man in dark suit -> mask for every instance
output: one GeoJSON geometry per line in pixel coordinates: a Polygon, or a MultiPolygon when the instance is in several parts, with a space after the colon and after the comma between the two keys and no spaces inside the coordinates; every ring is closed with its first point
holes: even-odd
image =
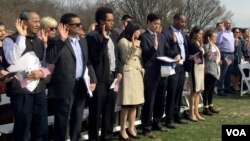
{"type": "Polygon", "coordinates": [[[98,137],[98,132],[101,125],[101,140],[113,140],[113,128],[115,111],[116,95],[113,89],[109,88],[116,77],[119,82],[122,77],[122,66],[120,60],[118,56],[117,43],[118,37],[118,33],[111,30],[114,24],[113,11],[112,9],[105,7],[101,7],[96,10],[95,17],[97,24],[96,29],[88,34],[86,38],[87,38],[89,50],[89,56],[94,68],[96,74],[97,80],[96,90],[93,92],[93,96],[90,100],[89,107],[89,126],[88,132],[90,141],[95,141],[99,140],[98,137]]]}
{"type": "Polygon", "coordinates": [[[155,136],[152,132],[152,125],[155,130],[164,130],[161,126],[161,120],[164,110],[164,102],[165,92],[166,88],[165,79],[167,78],[161,78],[161,73],[160,71],[162,63],[156,58],[160,56],[165,56],[167,55],[172,57],[178,59],[178,54],[171,51],[167,44],[164,40],[164,36],[161,33],[157,32],[161,24],[161,18],[157,15],[153,13],[150,13],[147,18],[147,22],[148,26],[147,30],[140,36],[141,43],[142,53],[143,66],[145,70],[144,81],[144,94],[145,102],[142,109],[142,115],[141,115],[143,130],[144,135],[151,138],[155,138],[155,136]],[[155,102],[159,103],[157,102],[162,101],[163,105],[158,107],[155,102]],[[152,124],[152,117],[153,113],[154,115],[153,125],[152,124]]]}
{"type": "Polygon", "coordinates": [[[48,94],[53,100],[55,113],[54,136],[54,141],[62,141],[66,140],[68,127],[69,127],[70,141],[77,141],[80,139],[81,135],[82,116],[83,114],[85,97],[87,92],[87,88],[84,82],[83,77],[84,73],[88,68],[91,82],[89,89],[94,90],[96,81],[95,74],[92,66],[88,60],[88,48],[86,40],[78,36],[80,31],[82,27],[82,24],[79,17],[72,13],[66,13],[61,18],[61,23],[58,28],[60,35],[60,39],[57,41],[55,46],[49,46],[47,50],[47,62],[51,64],[56,64],[51,79],[48,94]]]}
{"type": "Polygon", "coordinates": [[[180,14],[176,14],[174,17],[173,21],[173,25],[164,30],[163,33],[165,37],[165,39],[169,44],[170,48],[174,51],[179,53],[181,56],[181,61],[176,65],[175,70],[175,74],[168,77],[168,83],[166,103],[166,111],[165,109],[166,117],[166,126],[170,128],[175,128],[174,123],[175,122],[183,124],[188,122],[184,120],[180,117],[180,110],[182,95],[183,88],[185,80],[185,71],[189,70],[188,66],[188,62],[187,58],[188,58],[187,42],[181,30],[185,27],[186,21],[186,19],[184,15],[180,14]]]}

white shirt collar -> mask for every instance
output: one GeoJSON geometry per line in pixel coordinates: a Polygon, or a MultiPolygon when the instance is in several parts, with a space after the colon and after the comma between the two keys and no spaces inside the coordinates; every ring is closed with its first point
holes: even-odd
{"type": "Polygon", "coordinates": [[[172,28],[174,32],[179,32],[182,31],[175,28],[176,27],[171,26],[171,28],[172,28]]]}
{"type": "Polygon", "coordinates": [[[80,40],[79,36],[75,37],[70,36],[68,37],[71,42],[78,42],[80,40]]]}
{"type": "Polygon", "coordinates": [[[150,29],[146,29],[151,33],[149,34],[153,35],[157,32],[152,32],[150,29]]]}

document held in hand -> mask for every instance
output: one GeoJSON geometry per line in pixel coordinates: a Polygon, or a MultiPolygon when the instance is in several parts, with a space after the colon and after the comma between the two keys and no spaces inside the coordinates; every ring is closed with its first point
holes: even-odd
{"type": "Polygon", "coordinates": [[[110,88],[111,90],[112,88],[114,92],[118,92],[119,86],[119,81],[116,79],[115,79],[112,84],[110,88]]]}
{"type": "Polygon", "coordinates": [[[178,62],[174,59],[170,58],[166,56],[162,57],[157,57],[157,59],[165,62],[171,63],[178,62]]]}
{"type": "MultiPolygon", "coordinates": [[[[20,59],[15,62],[15,64],[9,66],[7,69],[10,72],[20,72],[17,74],[19,74],[25,71],[26,72],[30,72],[34,70],[37,70],[41,68],[41,64],[38,57],[34,54],[36,53],[32,51],[24,54],[20,59]]],[[[38,79],[36,80],[25,80],[28,82],[20,82],[20,85],[26,88],[30,91],[32,92],[37,86],[38,85],[40,80],[38,79]]]]}
{"type": "Polygon", "coordinates": [[[83,77],[85,84],[87,88],[87,91],[90,97],[94,96],[93,95],[93,94],[90,88],[90,78],[88,74],[88,69],[87,66],[83,77]]]}

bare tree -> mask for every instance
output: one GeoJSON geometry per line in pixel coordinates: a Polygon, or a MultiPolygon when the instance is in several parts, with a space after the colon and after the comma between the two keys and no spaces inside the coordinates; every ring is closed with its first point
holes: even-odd
{"type": "Polygon", "coordinates": [[[205,27],[213,25],[217,22],[223,19],[230,18],[231,18],[233,14],[229,11],[226,10],[225,6],[221,6],[221,4],[219,0],[177,0],[175,4],[179,5],[178,9],[176,9],[176,12],[183,13],[187,18],[187,27],[190,28],[195,25],[199,25],[200,26],[205,27]]]}
{"type": "Polygon", "coordinates": [[[119,15],[128,14],[132,16],[132,18],[142,25],[145,26],[146,26],[146,19],[148,14],[152,12],[158,14],[164,18],[161,20],[165,21],[169,21],[168,16],[170,13],[171,9],[171,5],[170,1],[172,0],[154,0],[156,1],[148,0],[111,0],[109,1],[118,12],[117,12],[119,15]]]}
{"type": "Polygon", "coordinates": [[[39,13],[39,15],[44,16],[50,16],[55,17],[56,10],[54,6],[49,0],[1,0],[0,7],[0,12],[1,12],[0,16],[0,20],[4,22],[6,24],[7,28],[14,31],[15,29],[15,25],[14,27],[15,21],[17,19],[20,12],[26,10],[33,10],[39,13]]]}
{"type": "Polygon", "coordinates": [[[187,27],[190,28],[194,25],[199,25],[205,27],[209,25],[213,24],[219,20],[232,17],[232,13],[229,11],[227,11],[225,7],[221,5],[220,1],[218,0],[153,0],[155,1],[149,0],[111,0],[108,2],[112,3],[113,7],[118,11],[118,14],[124,13],[132,15],[133,18],[141,24],[145,26],[146,24],[146,19],[147,15],[151,12],[158,14],[162,17],[162,21],[163,26],[167,26],[171,23],[173,15],[177,13],[183,13],[187,18],[187,27]]]}
{"type": "Polygon", "coordinates": [[[117,24],[123,14],[127,14],[131,15],[133,19],[139,23],[146,28],[146,19],[148,14],[152,12],[158,14],[162,17],[162,23],[163,27],[169,26],[172,22],[172,18],[175,13],[182,13],[186,15],[187,19],[187,27],[190,28],[195,25],[199,25],[205,27],[211,25],[215,25],[215,23],[224,19],[231,18],[233,14],[229,11],[227,11],[225,7],[221,5],[220,0],[152,0],[87,0],[0,0],[0,20],[6,23],[8,29],[15,30],[14,25],[16,19],[21,11],[26,10],[34,10],[38,12],[41,17],[46,16],[51,16],[58,20],[64,13],[68,12],[72,12],[78,14],[82,20],[83,23],[86,28],[92,23],[95,22],[94,17],[95,12],[98,7],[103,5],[111,7],[115,10],[115,19],[117,24]]]}

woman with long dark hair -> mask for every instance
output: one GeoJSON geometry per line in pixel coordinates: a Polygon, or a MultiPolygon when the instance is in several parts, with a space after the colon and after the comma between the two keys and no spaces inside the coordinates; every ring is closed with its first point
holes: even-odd
{"type": "Polygon", "coordinates": [[[129,22],[125,29],[124,30],[121,34],[120,39],[118,43],[118,47],[121,58],[121,62],[122,62],[124,67],[123,70],[123,78],[121,82],[118,97],[118,102],[122,107],[120,117],[120,124],[121,128],[120,133],[120,138],[124,140],[129,140],[129,135],[133,138],[139,138],[137,135],[134,123],[135,123],[136,113],[136,109],[140,104],[144,103],[143,81],[143,77],[144,69],[142,68],[141,61],[141,53],[140,42],[138,39],[140,35],[140,27],[137,23],[133,22],[129,22]],[[127,132],[125,128],[126,123],[127,119],[129,123],[129,124],[127,132]]]}
{"type": "Polygon", "coordinates": [[[201,117],[198,111],[199,100],[200,98],[200,94],[204,89],[204,59],[203,38],[202,40],[203,34],[203,30],[201,27],[197,26],[196,26],[191,30],[190,39],[190,43],[188,47],[189,49],[189,51],[192,56],[191,66],[192,66],[190,74],[191,82],[191,91],[189,99],[190,107],[190,112],[189,119],[196,122],[199,120],[206,120],[202,117],[201,117]]]}

